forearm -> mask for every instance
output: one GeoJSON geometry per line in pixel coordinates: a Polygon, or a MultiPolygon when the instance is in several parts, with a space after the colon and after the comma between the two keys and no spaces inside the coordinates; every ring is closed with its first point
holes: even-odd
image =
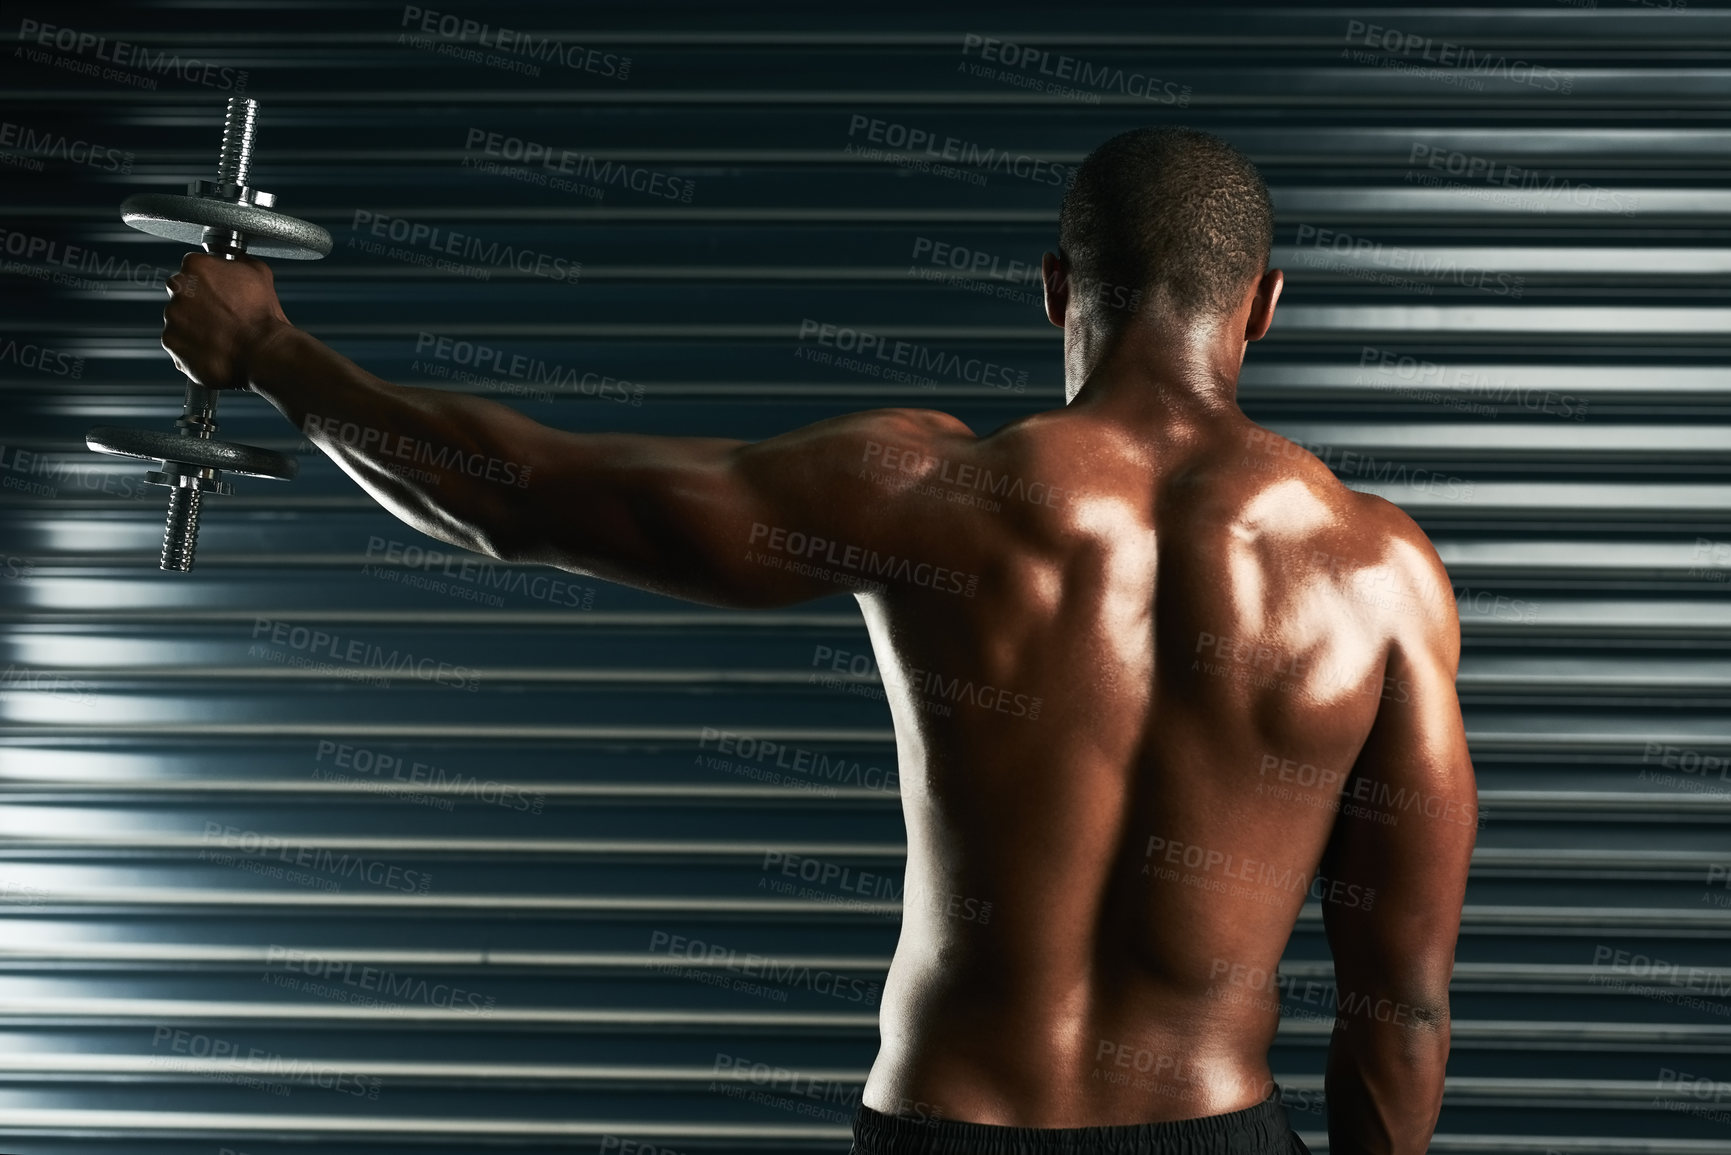
{"type": "Polygon", "coordinates": [[[1420,1155],[1428,1149],[1440,1109],[1449,1044],[1446,1008],[1438,1019],[1400,1024],[1378,1021],[1374,1016],[1340,1016],[1331,1040],[1325,1083],[1331,1155],[1420,1155]]]}
{"type": "Polygon", "coordinates": [[[533,423],[504,405],[459,393],[396,385],[377,378],[302,331],[283,324],[258,343],[246,365],[249,384],[389,511],[414,528],[452,544],[501,557],[509,547],[532,468],[511,451],[514,433],[526,433],[533,423]]]}

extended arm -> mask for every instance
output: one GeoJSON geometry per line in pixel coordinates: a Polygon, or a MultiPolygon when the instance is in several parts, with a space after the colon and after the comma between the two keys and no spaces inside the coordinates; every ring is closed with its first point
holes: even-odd
{"type": "Polygon", "coordinates": [[[860,480],[862,461],[875,444],[926,450],[939,440],[973,439],[965,425],[944,415],[918,410],[878,410],[835,418],[761,442],[561,431],[538,423],[504,405],[455,392],[401,386],[383,381],[289,324],[278,307],[267,267],[255,261],[222,262],[194,253],[172,281],[163,342],[185,371],[215,388],[249,386],[273,404],[390,512],[433,537],[507,560],[539,562],[697,601],[732,606],[779,605],[870,586],[867,551],[894,551],[904,528],[891,493],[860,480]]]}
{"type": "Polygon", "coordinates": [[[1376,889],[1376,900],[1369,909],[1324,903],[1325,929],[1332,949],[1339,1003],[1325,1081],[1331,1155],[1419,1155],[1427,1149],[1440,1111],[1450,1036],[1449,989],[1468,870],[1477,831],[1477,792],[1454,684],[1459,654],[1458,623],[1446,573],[1415,526],[1411,531],[1415,593],[1393,640],[1380,710],[1345,788],[1345,798],[1381,815],[1395,814],[1393,823],[1341,810],[1322,867],[1327,877],[1376,889]]]}

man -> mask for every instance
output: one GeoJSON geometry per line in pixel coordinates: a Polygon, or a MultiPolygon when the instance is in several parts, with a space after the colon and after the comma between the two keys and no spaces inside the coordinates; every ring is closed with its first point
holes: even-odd
{"type": "Polygon", "coordinates": [[[1338,986],[1326,1081],[1331,1155],[1423,1152],[1438,1118],[1449,1037],[1448,986],[1476,820],[1476,793],[1457,700],[1458,627],[1448,577],[1423,533],[1391,503],[1344,488],[1316,458],[1247,420],[1234,401],[1246,345],[1267,333],[1284,280],[1269,269],[1272,205],[1256,168],[1217,137],[1170,129],[1126,132],[1089,156],[1062,205],[1059,252],[1043,259],[1047,317],[1063,329],[1067,406],[1020,419],[984,438],[940,411],[892,408],[838,417],[761,442],[555,431],[489,400],[384,383],[287,323],[263,264],[190,255],[172,282],[163,344],[197,381],[260,392],[394,515],[433,537],[504,560],[545,564],[711,605],[767,608],[850,591],[862,606],[895,721],[908,845],[902,933],[884,989],[879,1052],[855,1120],[856,1151],[1299,1152],[1266,1060],[1281,1014],[1276,966],[1308,894],[1320,898],[1338,986]]]}

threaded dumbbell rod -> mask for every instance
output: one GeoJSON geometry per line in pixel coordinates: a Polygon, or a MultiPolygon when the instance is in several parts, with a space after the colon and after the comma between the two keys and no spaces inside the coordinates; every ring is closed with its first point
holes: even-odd
{"type": "MultiPolygon", "coordinates": [[[[243,186],[249,179],[258,108],[257,102],[251,98],[231,97],[227,102],[222,145],[217,174],[217,183],[243,186]]],[[[200,490],[196,487],[177,486],[170,491],[160,566],[165,571],[190,571],[193,565],[199,530],[200,490]]],[[[215,392],[188,382],[182,430],[196,429],[198,436],[209,437],[214,430],[215,392]]],[[[207,231],[206,251],[230,255],[233,247],[221,243],[207,231]]]]}
{"type": "Polygon", "coordinates": [[[228,99],[217,179],[220,184],[245,185],[248,179],[256,130],[257,102],[250,98],[232,97],[228,99]]]}
{"type": "MultiPolygon", "coordinates": [[[[190,571],[195,557],[198,534],[201,491],[196,487],[175,486],[170,492],[160,564],[162,570],[190,571]]],[[[218,428],[214,420],[216,392],[188,379],[183,409],[185,413],[179,423],[183,436],[210,438],[218,428]]]]}
{"type": "Polygon", "coordinates": [[[165,571],[191,571],[197,544],[201,492],[198,488],[176,487],[171,489],[159,568],[165,571]]]}

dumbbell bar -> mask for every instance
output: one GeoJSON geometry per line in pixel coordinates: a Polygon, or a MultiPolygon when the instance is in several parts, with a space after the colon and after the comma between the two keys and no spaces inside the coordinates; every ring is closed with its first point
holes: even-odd
{"type": "MultiPolygon", "coordinates": [[[[257,112],[257,101],[239,97],[229,99],[217,180],[192,182],[187,196],[140,193],[122,204],[122,221],[150,235],[202,246],[210,253],[230,260],[243,253],[288,259],[316,259],[329,254],[332,241],[326,229],[276,211],[274,195],[248,186],[257,112]]],[[[202,494],[228,494],[232,487],[220,478],[223,472],[286,480],[296,475],[298,462],[275,451],[214,439],[217,392],[188,381],[183,414],[174,433],[104,426],[90,430],[85,441],[92,451],[161,461],[161,468],[145,474],[146,482],[171,487],[160,566],[163,570],[185,572],[193,567],[202,494]]]]}

